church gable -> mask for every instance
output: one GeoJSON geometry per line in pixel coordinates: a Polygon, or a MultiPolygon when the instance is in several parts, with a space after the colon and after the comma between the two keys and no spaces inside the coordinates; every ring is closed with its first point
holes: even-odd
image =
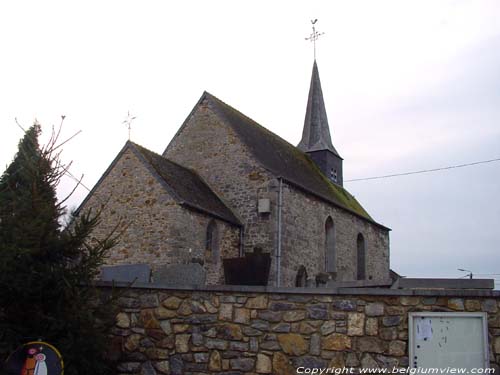
{"type": "Polygon", "coordinates": [[[184,264],[196,259],[204,264],[208,284],[219,284],[223,281],[222,258],[237,257],[239,250],[239,222],[231,212],[196,174],[134,143],[128,142],[123,148],[80,207],[80,212],[93,208],[101,210],[101,223],[94,231],[94,236],[109,233],[116,225],[121,223],[119,242],[110,252],[107,265],[148,264],[153,270],[153,277],[160,267],[177,264],[184,264]],[[212,233],[210,244],[206,241],[208,228],[217,228],[212,233]],[[195,194],[196,198],[190,198],[188,194],[195,194]],[[204,203],[199,203],[198,199],[202,199],[204,203]]]}
{"type": "MultiPolygon", "coordinates": [[[[233,213],[208,186],[197,173],[167,159],[135,143],[128,141],[111,164],[81,205],[77,212],[86,205],[88,200],[92,198],[96,191],[108,176],[116,167],[120,163],[122,158],[135,160],[136,168],[144,168],[151,174],[148,178],[148,184],[152,185],[151,178],[153,178],[176,203],[225,221],[237,226],[242,225],[233,213]]],[[[137,184],[146,183],[141,179],[136,179],[137,184]]],[[[127,172],[123,172],[123,177],[125,176],[127,172]]]]}
{"type": "Polygon", "coordinates": [[[263,167],[227,121],[218,111],[216,104],[208,93],[204,93],[182,126],[167,147],[163,155],[173,161],[196,171],[238,216],[245,225],[245,233],[243,238],[245,251],[252,251],[254,247],[260,247],[269,253],[274,246],[273,227],[269,222],[269,215],[259,216],[257,206],[259,199],[273,199],[276,195],[271,186],[275,183],[275,176],[263,167]]]}
{"type": "Polygon", "coordinates": [[[310,157],[299,149],[246,116],[209,93],[205,92],[200,101],[205,100],[210,103],[212,109],[229,125],[260,165],[277,177],[281,177],[294,186],[352,213],[357,216],[376,224],[359,202],[344,188],[329,181],[310,157]]]}
{"type": "Polygon", "coordinates": [[[153,169],[153,174],[158,176],[159,180],[176,200],[180,204],[188,207],[208,214],[235,225],[242,225],[233,213],[210,188],[195,171],[191,170],[161,156],[136,144],[131,144],[141,155],[147,161],[147,165],[153,169]]]}

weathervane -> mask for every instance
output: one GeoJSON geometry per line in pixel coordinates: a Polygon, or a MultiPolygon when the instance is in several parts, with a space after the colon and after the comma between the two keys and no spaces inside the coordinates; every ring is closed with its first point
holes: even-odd
{"type": "Polygon", "coordinates": [[[316,60],[316,41],[320,36],[324,34],[323,32],[320,33],[316,31],[315,26],[315,25],[318,20],[319,19],[313,19],[315,20],[311,20],[312,26],[313,31],[308,38],[305,38],[305,40],[309,40],[309,41],[313,42],[314,50],[314,60],[316,60]]]}
{"type": "Polygon", "coordinates": [[[127,117],[122,123],[126,125],[128,129],[128,139],[130,142],[131,136],[131,125],[132,121],[136,119],[136,116],[132,116],[128,110],[127,115],[127,117]]]}

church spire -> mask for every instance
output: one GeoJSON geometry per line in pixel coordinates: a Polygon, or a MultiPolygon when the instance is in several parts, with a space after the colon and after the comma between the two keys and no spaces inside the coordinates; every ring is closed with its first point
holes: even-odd
{"type": "Polygon", "coordinates": [[[326,111],[317,64],[315,59],[313,66],[309,93],[303,132],[302,139],[298,146],[303,152],[309,152],[323,150],[328,150],[339,156],[332,143],[326,111]]]}
{"type": "Polygon", "coordinates": [[[307,105],[303,131],[302,138],[298,146],[302,151],[308,153],[325,175],[334,182],[342,186],[343,182],[342,171],[342,159],[332,144],[327,115],[316,60],[314,60],[313,68],[307,105]]]}

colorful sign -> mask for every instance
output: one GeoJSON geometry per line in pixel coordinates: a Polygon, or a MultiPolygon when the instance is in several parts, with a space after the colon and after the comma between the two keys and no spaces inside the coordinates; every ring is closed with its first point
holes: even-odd
{"type": "Polygon", "coordinates": [[[7,360],[5,368],[7,374],[12,375],[63,375],[63,360],[58,350],[53,346],[47,343],[40,341],[34,341],[25,344],[12,353],[7,360]]]}

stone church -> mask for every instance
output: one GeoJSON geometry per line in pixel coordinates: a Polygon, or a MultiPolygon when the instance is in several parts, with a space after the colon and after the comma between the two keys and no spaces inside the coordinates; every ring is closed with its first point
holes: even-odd
{"type": "Polygon", "coordinates": [[[161,156],[129,140],[125,145],[78,209],[102,208],[102,222],[95,232],[106,233],[120,222],[123,232],[119,244],[113,248],[107,261],[109,265],[146,264],[154,271],[164,266],[197,262],[206,270],[206,284],[225,284],[224,260],[238,258],[256,252],[267,256],[270,261],[267,285],[289,287],[302,286],[319,276],[336,281],[370,280],[374,283],[389,279],[389,229],[375,221],[360,204],[343,186],[343,159],[333,145],[316,62],[314,62],[306,111],[302,138],[298,146],[294,146],[214,96],[205,91],[161,156]]]}

